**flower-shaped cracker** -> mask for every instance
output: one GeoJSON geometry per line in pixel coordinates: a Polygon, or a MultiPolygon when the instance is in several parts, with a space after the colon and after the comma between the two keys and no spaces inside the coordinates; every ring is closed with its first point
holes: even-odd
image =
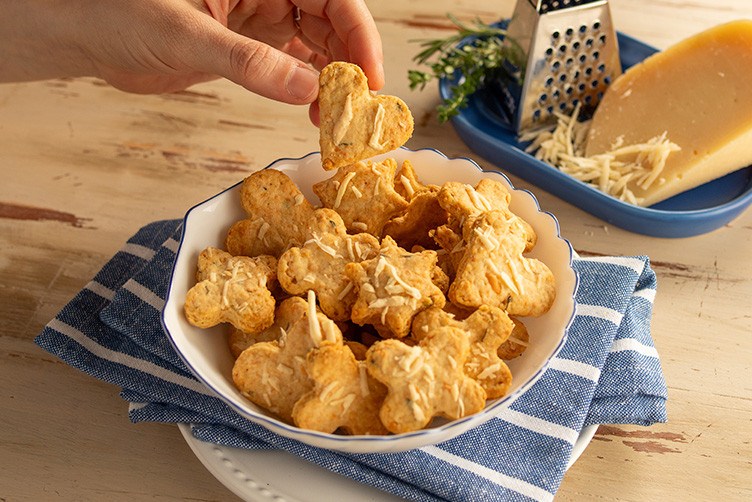
{"type": "Polygon", "coordinates": [[[388,433],[379,419],[379,411],[386,394],[386,387],[366,372],[366,361],[357,360],[349,346],[341,343],[323,343],[320,347],[311,351],[307,358],[307,371],[314,384],[314,388],[306,394],[295,404],[292,414],[295,425],[302,428],[331,433],[340,428],[348,434],[361,435],[379,435],[388,433]]]}
{"type": "Polygon", "coordinates": [[[435,251],[428,250],[417,253],[410,253],[398,246],[391,237],[386,236],[382,241],[378,257],[359,263],[351,263],[346,266],[345,273],[356,286],[358,296],[352,310],[352,321],[360,325],[373,324],[382,336],[402,338],[409,334],[410,324],[414,315],[431,306],[443,307],[446,300],[441,290],[434,282],[433,277],[440,271],[436,265],[437,256],[435,251]]]}
{"type": "Polygon", "coordinates": [[[489,211],[479,216],[466,234],[467,247],[459,264],[455,278],[450,287],[448,295],[452,302],[461,306],[477,308],[484,304],[504,308],[509,315],[538,316],[548,311],[555,298],[555,281],[551,270],[541,261],[523,256],[526,242],[514,229],[516,223],[503,211],[489,211]]]}
{"type": "MultiPolygon", "coordinates": [[[[315,295],[311,291],[307,301],[297,297],[291,297],[286,301],[306,304],[306,312],[297,321],[293,322],[289,331],[277,341],[255,343],[242,352],[235,362],[232,373],[234,383],[244,396],[256,404],[278,415],[282,420],[292,423],[292,413],[295,403],[305,394],[313,388],[313,382],[309,377],[306,370],[306,357],[310,350],[319,346],[324,342],[342,343],[342,335],[335,323],[316,310],[315,295]]],[[[290,310],[296,311],[299,307],[290,310]]]]}
{"type": "Polygon", "coordinates": [[[385,223],[392,217],[398,214],[408,206],[407,201],[395,191],[394,180],[397,164],[392,158],[379,163],[371,162],[358,162],[340,168],[335,175],[328,179],[313,185],[313,190],[325,207],[336,210],[342,217],[348,230],[352,232],[367,232],[380,238],[385,223]]]}
{"type": "Polygon", "coordinates": [[[416,346],[411,347],[397,339],[377,341],[367,352],[368,371],[372,376],[386,385],[389,390],[380,411],[381,421],[388,430],[394,433],[402,433],[421,429],[428,425],[434,416],[442,416],[452,420],[479,412],[485,405],[486,393],[478,383],[464,373],[464,364],[469,352],[469,343],[466,335],[458,328],[446,326],[434,330],[416,346]]]}
{"type": "Polygon", "coordinates": [[[329,212],[331,219],[331,231],[319,234],[313,232],[311,238],[300,247],[291,247],[280,258],[278,266],[278,279],[282,288],[290,294],[299,295],[305,294],[309,290],[315,291],[322,310],[327,316],[336,321],[349,320],[356,297],[356,292],[351,281],[345,274],[345,267],[347,263],[358,262],[372,258],[379,252],[379,241],[372,235],[364,233],[349,236],[340,216],[334,210],[320,209],[329,212]]]}
{"type": "Polygon", "coordinates": [[[258,332],[270,326],[274,320],[275,300],[270,290],[270,286],[276,279],[276,258],[269,256],[248,257],[242,256],[235,257],[224,251],[211,247],[203,250],[198,259],[197,284],[192,287],[186,295],[184,310],[189,323],[202,328],[208,328],[227,321],[238,329],[248,332],[258,332]]]}
{"type": "Polygon", "coordinates": [[[463,320],[457,320],[450,314],[440,308],[429,308],[414,317],[412,328],[413,337],[419,341],[431,334],[433,330],[446,326],[451,326],[459,329],[467,336],[470,343],[469,355],[464,366],[465,373],[476,380],[483,387],[489,399],[501,397],[507,393],[512,381],[512,375],[507,365],[499,357],[498,350],[507,340],[514,328],[514,323],[502,309],[483,305],[463,320]]]}

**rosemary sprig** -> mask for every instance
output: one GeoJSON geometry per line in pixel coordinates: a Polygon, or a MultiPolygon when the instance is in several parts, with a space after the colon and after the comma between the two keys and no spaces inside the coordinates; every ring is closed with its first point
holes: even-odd
{"type": "Polygon", "coordinates": [[[477,19],[469,25],[463,24],[450,14],[446,14],[458,29],[456,33],[443,39],[423,40],[413,40],[409,42],[419,42],[422,49],[412,60],[418,64],[427,66],[430,71],[408,70],[408,77],[411,89],[423,89],[427,83],[435,79],[460,77],[451,88],[452,96],[437,107],[439,123],[443,123],[453,116],[459,114],[460,109],[467,106],[468,98],[481,86],[488,75],[500,68],[508,55],[509,49],[503,46],[503,37],[507,34],[504,29],[488,25],[477,19]]]}

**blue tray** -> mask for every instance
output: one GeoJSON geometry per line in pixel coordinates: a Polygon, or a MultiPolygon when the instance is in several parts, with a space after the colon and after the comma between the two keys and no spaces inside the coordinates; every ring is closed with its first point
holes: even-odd
{"type": "MultiPolygon", "coordinates": [[[[744,211],[752,202],[752,165],[646,208],[625,203],[538,160],[524,151],[524,144],[518,143],[514,132],[507,123],[486,104],[493,101],[482,89],[471,97],[467,107],[450,120],[456,132],[469,148],[498,167],[543,189],[607,222],[632,232],[656,237],[677,238],[688,237],[707,233],[725,225],[744,211]]],[[[619,32],[618,37],[622,67],[626,69],[654,53],[656,49],[619,32]]],[[[451,88],[456,80],[442,79],[439,84],[440,96],[445,99],[451,96],[451,88]]]]}

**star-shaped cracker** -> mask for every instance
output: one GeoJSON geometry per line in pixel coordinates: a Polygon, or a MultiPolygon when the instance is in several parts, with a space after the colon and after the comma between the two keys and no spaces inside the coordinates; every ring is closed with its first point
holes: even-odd
{"type": "Polygon", "coordinates": [[[489,211],[479,216],[466,234],[467,245],[448,294],[451,301],[461,306],[477,308],[484,304],[504,308],[509,315],[532,316],[539,316],[548,311],[555,298],[555,281],[551,270],[539,260],[523,256],[526,242],[514,229],[515,222],[510,220],[504,211],[489,211]]]}
{"type": "Polygon", "coordinates": [[[434,416],[441,416],[452,420],[476,413],[484,408],[487,394],[478,383],[464,373],[464,363],[469,354],[469,343],[466,335],[458,328],[446,326],[434,330],[416,346],[411,347],[397,339],[377,341],[367,352],[368,371],[372,376],[386,385],[388,392],[380,411],[381,421],[388,430],[394,433],[403,433],[421,429],[428,425],[434,416]]]}
{"type": "Polygon", "coordinates": [[[325,170],[330,170],[383,153],[391,151],[401,146],[411,137],[414,125],[413,118],[406,104],[396,96],[374,95],[370,92],[366,76],[357,65],[341,62],[332,62],[320,72],[319,85],[320,146],[322,155],[322,165],[325,170]]]}
{"type": "Polygon", "coordinates": [[[395,191],[394,180],[397,163],[391,158],[379,163],[373,162],[358,162],[339,168],[336,174],[328,179],[313,185],[313,190],[325,207],[336,210],[341,216],[349,232],[367,232],[380,238],[385,223],[407,207],[407,201],[395,191]]]}
{"type": "Polygon", "coordinates": [[[287,301],[306,304],[304,313],[279,340],[255,343],[242,352],[235,362],[232,373],[233,382],[243,395],[256,404],[276,414],[284,421],[292,423],[292,413],[295,403],[305,394],[313,388],[313,381],[309,378],[306,368],[306,357],[310,350],[319,346],[324,342],[342,343],[342,335],[335,323],[316,310],[315,294],[311,293],[307,301],[297,297],[291,297],[287,301]]]}
{"type": "Polygon", "coordinates": [[[498,351],[507,340],[514,328],[514,323],[503,309],[483,305],[463,320],[457,320],[450,313],[438,308],[430,308],[420,313],[414,318],[412,326],[413,337],[419,341],[428,336],[436,329],[446,326],[458,328],[466,335],[470,344],[469,355],[464,365],[465,373],[476,380],[484,389],[489,399],[501,397],[507,393],[512,381],[512,374],[505,362],[500,359],[498,351]]]}
{"type": "Polygon", "coordinates": [[[299,427],[333,434],[340,427],[345,433],[355,435],[381,435],[389,433],[379,420],[379,411],[386,394],[386,387],[368,374],[366,361],[359,361],[348,346],[341,343],[324,343],[318,348],[311,351],[307,358],[307,371],[314,384],[314,388],[299,399],[293,409],[292,415],[295,424],[299,427]]]}
{"type": "Polygon", "coordinates": [[[328,210],[332,221],[332,231],[321,233],[313,232],[310,238],[300,247],[292,247],[281,256],[278,265],[278,279],[282,288],[290,294],[299,295],[305,294],[309,290],[315,291],[322,310],[327,316],[336,321],[350,320],[352,307],[356,299],[356,292],[350,279],[344,273],[347,263],[358,262],[372,258],[379,252],[379,240],[372,235],[365,233],[349,235],[340,216],[332,210],[328,210]]]}
{"type": "Polygon", "coordinates": [[[271,325],[274,320],[275,300],[269,288],[276,280],[276,259],[270,256],[248,257],[241,256],[235,257],[224,251],[210,247],[203,250],[198,259],[197,283],[187,292],[184,307],[186,317],[191,324],[203,328],[211,327],[226,321],[241,330],[249,332],[261,331],[271,325]]]}
{"type": "Polygon", "coordinates": [[[411,253],[399,247],[392,238],[387,236],[382,241],[378,256],[360,263],[351,263],[346,266],[345,273],[356,286],[358,297],[352,309],[352,321],[359,325],[368,324],[374,325],[382,336],[401,338],[409,334],[410,324],[414,315],[431,306],[443,307],[446,300],[440,288],[432,280],[437,271],[437,256],[435,251],[428,250],[417,253],[411,253]]]}

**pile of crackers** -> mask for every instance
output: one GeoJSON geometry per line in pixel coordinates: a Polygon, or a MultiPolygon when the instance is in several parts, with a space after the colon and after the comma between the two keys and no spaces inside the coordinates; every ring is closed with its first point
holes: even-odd
{"type": "Polygon", "coordinates": [[[533,228],[509,210],[510,194],[500,182],[484,178],[475,186],[449,181],[440,186],[423,184],[411,162],[365,160],[400,147],[412,135],[413,121],[408,107],[396,97],[372,95],[361,69],[348,63],[332,63],[322,71],[320,99],[322,168],[335,173],[312,187],[321,204],[312,205],[286,173],[268,168],[246,177],[240,189],[242,207],[248,216],[228,229],[224,249],[208,248],[199,255],[196,285],[186,294],[185,313],[190,323],[205,329],[223,323],[229,327],[228,346],[235,359],[232,380],[245,397],[289,423],[309,430],[357,435],[397,434],[427,428],[436,416],[452,420],[479,412],[488,400],[506,395],[513,377],[505,361],[522,355],[530,338],[519,317],[545,315],[555,298],[555,279],[543,262],[524,256],[537,243],[533,228]]]}

